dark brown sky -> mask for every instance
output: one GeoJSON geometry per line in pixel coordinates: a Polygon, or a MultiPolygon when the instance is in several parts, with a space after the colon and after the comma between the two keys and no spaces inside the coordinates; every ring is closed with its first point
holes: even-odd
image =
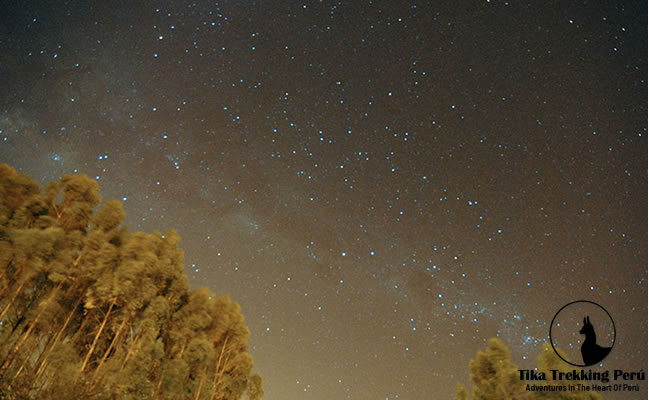
{"type": "Polygon", "coordinates": [[[4,2],[0,25],[0,159],[44,182],[78,171],[99,179],[104,197],[123,199],[130,229],[152,232],[176,229],[182,236],[186,270],[194,287],[204,286],[240,301],[250,329],[255,368],[264,378],[266,399],[451,399],[454,385],[468,381],[468,362],[490,337],[498,336],[512,348],[515,364],[532,369],[555,312],[570,300],[587,299],[605,306],[615,320],[618,341],[603,368],[637,370],[647,366],[647,2],[586,1],[582,2],[455,1],[442,4],[414,1],[186,1],[130,2],[4,2]]]}

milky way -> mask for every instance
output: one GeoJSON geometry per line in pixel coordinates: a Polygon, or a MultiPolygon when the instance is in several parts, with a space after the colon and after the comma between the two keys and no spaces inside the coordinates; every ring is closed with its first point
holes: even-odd
{"type": "Polygon", "coordinates": [[[555,311],[573,300],[586,299],[605,306],[616,322],[617,344],[603,367],[637,370],[647,366],[647,2],[548,2],[458,1],[434,3],[411,1],[166,1],[124,2],[5,2],[0,20],[0,159],[44,183],[66,174],[83,173],[98,179],[105,199],[121,199],[128,214],[128,229],[151,232],[176,229],[183,239],[184,263],[193,287],[206,286],[241,303],[250,332],[256,372],[263,376],[267,399],[451,399],[455,384],[469,381],[468,361],[496,335],[511,347],[513,360],[520,368],[534,368],[555,311]]]}

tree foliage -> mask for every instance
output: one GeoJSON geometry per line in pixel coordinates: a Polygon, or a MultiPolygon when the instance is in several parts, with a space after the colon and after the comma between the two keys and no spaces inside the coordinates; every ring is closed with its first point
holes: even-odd
{"type": "Polygon", "coordinates": [[[100,205],[99,185],[85,175],[66,176],[41,190],[36,182],[5,164],[0,164],[0,399],[174,399],[209,400],[260,399],[263,395],[261,378],[252,372],[252,358],[248,352],[248,332],[238,305],[226,297],[217,297],[206,288],[190,290],[181,264],[182,252],[177,246],[180,239],[173,230],[164,234],[130,233],[121,225],[126,217],[120,201],[112,200],[100,205]]]}
{"type": "Polygon", "coordinates": [[[553,386],[574,384],[574,381],[552,381],[552,370],[566,372],[571,369],[559,358],[548,344],[544,345],[538,359],[538,367],[536,371],[545,373],[547,381],[527,381],[522,379],[518,367],[512,362],[509,349],[499,338],[490,338],[486,351],[478,350],[475,359],[470,361],[469,366],[472,385],[472,396],[464,385],[457,385],[456,389],[455,400],[597,400],[603,399],[599,394],[593,392],[569,391],[564,392],[552,391],[527,390],[527,385],[544,385],[548,384],[553,386]]]}

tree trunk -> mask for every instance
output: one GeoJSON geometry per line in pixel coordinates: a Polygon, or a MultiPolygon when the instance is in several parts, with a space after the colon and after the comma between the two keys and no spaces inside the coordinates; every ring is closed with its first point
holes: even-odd
{"type": "MultiPolygon", "coordinates": [[[[13,259],[8,262],[1,275],[0,276],[0,281],[2,281],[7,273],[9,269],[9,266],[13,263],[13,259]]],[[[8,289],[9,285],[7,283],[0,291],[0,296],[2,296],[7,289],[8,289]]]]}
{"type": "Polygon", "coordinates": [[[79,376],[83,372],[93,352],[99,338],[106,324],[115,303],[115,299],[113,299],[108,310],[100,327],[86,356],[79,371],[79,376]]]}
{"type": "Polygon", "coordinates": [[[199,385],[195,398],[195,400],[198,400],[200,397],[200,395],[204,379],[204,375],[202,373],[201,377],[201,381],[200,379],[199,385]]]}
{"type": "MultiPolygon", "coordinates": [[[[8,271],[11,264],[13,263],[14,257],[11,258],[6,264],[2,271],[2,274],[0,274],[0,280],[2,280],[8,271]]],[[[5,289],[4,287],[3,290],[5,289]]]]}
{"type": "MultiPolygon", "coordinates": [[[[61,211],[59,211],[57,206],[56,205],[55,200],[53,200],[52,203],[52,207],[54,210],[56,214],[57,220],[59,220],[63,214],[64,208],[61,209],[61,211]]],[[[57,191],[58,193],[58,190],[57,191]]]]}
{"type": "Polygon", "coordinates": [[[32,374],[37,373],[36,379],[42,372],[40,371],[45,364],[49,355],[54,348],[57,344],[75,313],[77,308],[81,301],[83,297],[79,296],[63,325],[56,334],[52,342],[42,355],[42,361],[39,357],[32,371],[32,374]]]}
{"type": "Polygon", "coordinates": [[[25,368],[27,364],[31,358],[33,353],[37,349],[41,346],[41,344],[38,340],[37,343],[27,352],[26,357],[24,357],[23,361],[20,366],[13,378],[12,381],[16,379],[25,368]]]}
{"type": "Polygon", "coordinates": [[[119,337],[122,330],[126,323],[128,318],[124,318],[110,344],[99,363],[92,377],[93,382],[96,378],[100,369],[108,356],[110,352],[113,348],[116,342],[119,337]]]}
{"type": "Polygon", "coordinates": [[[0,370],[4,370],[10,366],[13,362],[13,360],[18,353],[20,349],[29,337],[33,331],[48,305],[49,301],[53,299],[60,288],[61,284],[59,284],[42,304],[36,317],[32,322],[26,332],[22,336],[9,353],[7,357],[0,368],[0,370]]]}
{"type": "Polygon", "coordinates": [[[159,393],[162,383],[164,375],[164,368],[163,368],[157,383],[155,392],[154,393],[153,399],[158,399],[159,397],[159,393]]]}
{"type": "Polygon", "coordinates": [[[182,358],[183,355],[187,344],[187,340],[186,339],[183,343],[183,347],[182,345],[181,350],[178,356],[178,358],[182,358]]]}
{"type": "Polygon", "coordinates": [[[43,311],[41,310],[34,320],[32,322],[27,330],[15,345],[8,355],[5,361],[0,368],[3,369],[9,366],[13,360],[13,358],[17,353],[25,342],[35,327],[39,320],[41,316],[43,311]]]}
{"type": "MultiPolygon", "coordinates": [[[[212,390],[211,394],[210,399],[213,399],[216,394],[216,389],[221,377],[224,370],[225,370],[225,366],[221,367],[221,362],[223,358],[229,337],[230,336],[226,336],[216,366],[214,380],[212,386],[212,390]]],[[[226,363],[229,356],[229,349],[228,354],[226,358],[226,363]]]]}
{"type": "Polygon", "coordinates": [[[44,361],[36,372],[36,374],[33,380],[34,385],[40,377],[45,371],[47,368],[47,361],[44,361]]]}
{"type": "Polygon", "coordinates": [[[140,329],[140,330],[133,341],[128,347],[128,350],[126,355],[120,367],[120,372],[122,371],[133,352],[136,347],[136,345],[143,332],[143,329],[140,329]]]}
{"type": "Polygon", "coordinates": [[[85,251],[88,245],[84,246],[80,253],[79,253],[77,257],[73,263],[73,266],[76,267],[80,261],[85,252],[85,251]]]}
{"type": "Polygon", "coordinates": [[[28,279],[24,279],[20,285],[14,293],[9,302],[0,314],[0,321],[3,321],[2,320],[9,309],[14,304],[15,300],[24,286],[28,279]]]}

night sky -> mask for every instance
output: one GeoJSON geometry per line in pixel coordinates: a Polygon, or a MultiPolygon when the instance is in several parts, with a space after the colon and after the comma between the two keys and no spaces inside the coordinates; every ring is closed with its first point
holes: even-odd
{"type": "MultiPolygon", "coordinates": [[[[601,304],[613,317],[617,331],[615,346],[603,368],[647,371],[647,1],[638,1],[346,1],[3,1],[0,18],[0,160],[44,183],[75,172],[97,178],[105,199],[123,199],[130,231],[179,231],[191,287],[205,286],[240,303],[251,333],[251,351],[268,400],[328,399],[452,399],[455,384],[469,382],[468,362],[496,335],[511,348],[514,362],[521,368],[534,368],[555,311],[573,300],[585,299],[601,304]]],[[[638,397],[646,399],[646,380],[638,397]]]]}

